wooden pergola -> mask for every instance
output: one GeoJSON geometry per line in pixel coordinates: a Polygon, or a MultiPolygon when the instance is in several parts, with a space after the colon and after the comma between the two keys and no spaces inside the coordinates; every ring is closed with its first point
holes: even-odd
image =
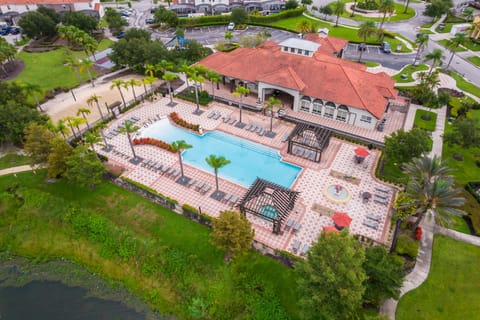
{"type": "Polygon", "coordinates": [[[288,137],[288,147],[287,151],[289,154],[298,155],[300,152],[306,158],[319,163],[321,160],[322,152],[328,147],[332,133],[330,130],[324,127],[305,123],[298,123],[295,128],[288,137]]]}
{"type": "Polygon", "coordinates": [[[280,233],[281,227],[290,213],[294,208],[299,192],[292,190],[271,182],[259,178],[258,177],[238,204],[240,212],[244,214],[249,213],[256,216],[273,223],[273,228],[272,232],[276,234],[280,233]]]}

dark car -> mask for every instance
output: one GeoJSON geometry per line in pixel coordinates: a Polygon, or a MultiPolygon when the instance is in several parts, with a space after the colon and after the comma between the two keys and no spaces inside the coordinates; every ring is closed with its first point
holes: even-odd
{"type": "Polygon", "coordinates": [[[0,29],[0,35],[5,36],[3,35],[8,35],[10,32],[10,28],[8,27],[6,28],[4,28],[0,29]]]}
{"type": "Polygon", "coordinates": [[[116,36],[117,39],[121,39],[125,36],[125,32],[119,32],[116,36]]]}
{"type": "Polygon", "coordinates": [[[15,35],[19,34],[21,31],[21,29],[17,27],[12,27],[10,30],[10,34],[15,35]]]}

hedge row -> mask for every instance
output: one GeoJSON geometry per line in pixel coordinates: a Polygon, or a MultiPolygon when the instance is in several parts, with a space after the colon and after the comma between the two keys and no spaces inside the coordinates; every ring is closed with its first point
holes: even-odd
{"type": "MultiPolygon", "coordinates": [[[[179,26],[184,27],[194,27],[210,25],[221,25],[228,24],[231,20],[231,15],[214,15],[212,16],[204,16],[192,18],[183,18],[179,19],[179,26]]],[[[248,24],[254,24],[261,23],[266,24],[278,21],[285,19],[302,15],[305,9],[303,8],[299,8],[291,10],[286,10],[279,13],[266,16],[254,16],[250,15],[248,20],[248,24]]]]}

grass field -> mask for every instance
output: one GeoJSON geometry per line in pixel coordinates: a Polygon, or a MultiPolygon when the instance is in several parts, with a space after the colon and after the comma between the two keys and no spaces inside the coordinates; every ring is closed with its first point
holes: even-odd
{"type": "MultiPolygon", "coordinates": [[[[25,82],[39,85],[43,90],[42,97],[45,91],[60,87],[65,88],[71,88],[76,87],[79,83],[78,78],[74,71],[64,64],[66,57],[65,51],[61,49],[42,53],[34,53],[22,52],[18,54],[18,58],[24,62],[25,68],[14,81],[20,80],[25,82]]],[[[105,39],[100,42],[98,50],[99,52],[111,46],[113,42],[109,39],[105,39]]],[[[74,57],[80,59],[85,57],[85,53],[82,51],[73,52],[74,57]]],[[[80,75],[82,81],[88,81],[88,74],[85,72],[80,75]]]]}
{"type": "MultiPolygon", "coordinates": [[[[294,17],[271,23],[270,25],[274,27],[278,27],[283,28],[289,30],[293,32],[298,32],[297,27],[301,21],[306,20],[311,23],[315,24],[319,28],[329,28],[329,35],[349,40],[351,42],[358,43],[362,43],[363,39],[357,36],[358,30],[355,28],[349,28],[341,26],[337,27],[332,26],[324,21],[320,21],[310,18],[303,16],[298,17],[294,17]]],[[[385,37],[384,41],[389,42],[393,51],[399,43],[402,43],[402,48],[401,52],[412,52],[399,40],[385,37]]],[[[376,45],[380,45],[380,40],[375,36],[366,39],[368,44],[376,45]]]]}
{"type": "Polygon", "coordinates": [[[450,71],[450,76],[454,78],[456,80],[456,84],[458,88],[469,93],[474,95],[480,98],[480,88],[464,79],[465,78],[460,75],[452,71],[451,73],[450,71]]]}
{"type": "Polygon", "coordinates": [[[478,41],[475,42],[470,39],[468,39],[466,43],[463,45],[467,48],[473,51],[480,51],[480,41],[476,40],[478,41]]]}
{"type": "Polygon", "coordinates": [[[469,57],[466,59],[475,65],[479,67],[480,67],[480,57],[476,56],[471,56],[473,57],[469,57]]]}
{"type": "Polygon", "coordinates": [[[414,80],[412,76],[413,73],[419,71],[425,71],[429,69],[428,65],[422,64],[421,64],[416,66],[410,65],[405,66],[400,72],[396,74],[392,77],[396,82],[403,83],[413,82],[414,80]],[[401,78],[404,74],[406,77],[401,78]]]}
{"type": "Polygon", "coordinates": [[[19,173],[17,179],[10,176],[0,176],[0,250],[7,249],[12,254],[45,260],[63,258],[71,260],[108,279],[121,281],[134,293],[149,303],[152,308],[164,314],[171,314],[180,319],[191,318],[188,312],[194,300],[202,302],[208,313],[209,319],[235,319],[248,311],[260,314],[270,312],[271,319],[298,319],[296,280],[293,271],[276,262],[253,251],[242,257],[238,257],[228,264],[224,264],[224,253],[213,246],[210,241],[210,230],[181,216],[107,182],[102,183],[95,189],[84,189],[59,181],[52,183],[45,183],[45,171],[41,170],[36,177],[30,172],[19,173]],[[16,194],[24,199],[23,205],[13,197],[2,192],[11,186],[17,186],[16,194]],[[88,233],[81,231],[89,225],[87,221],[79,220],[82,215],[88,214],[96,219],[88,233]],[[99,238],[112,239],[111,233],[121,236],[117,242],[98,242],[99,238]],[[111,255],[110,246],[120,246],[121,250],[111,255]],[[138,245],[132,253],[132,241],[138,245]],[[112,230],[104,235],[101,230],[112,230]]]}
{"type": "MultiPolygon", "coordinates": [[[[411,18],[415,15],[415,11],[409,7],[406,13],[404,13],[405,7],[403,4],[395,3],[395,15],[390,17],[386,16],[385,22],[396,22],[406,20],[411,18]]],[[[356,12],[352,18],[351,13],[345,12],[342,17],[358,21],[365,21],[369,20],[370,21],[381,22],[383,18],[382,17],[378,18],[374,18],[368,17],[363,16],[356,12]]],[[[343,3],[352,3],[352,0],[342,0],[343,3]]],[[[333,5],[332,1],[329,5],[333,5]]]]}
{"type": "Polygon", "coordinates": [[[436,113],[427,111],[426,110],[418,109],[416,112],[414,122],[414,126],[428,131],[435,131],[437,115],[436,113]],[[430,120],[425,120],[426,116],[428,116],[430,120]]]}
{"type": "Polygon", "coordinates": [[[18,166],[29,164],[30,159],[27,156],[21,155],[14,153],[9,153],[0,158],[0,170],[3,169],[18,166]]]}
{"type": "MultiPolygon", "coordinates": [[[[447,39],[443,39],[438,41],[438,43],[444,47],[447,48],[451,41],[447,39]]],[[[456,52],[463,52],[467,51],[466,49],[460,46],[456,49],[456,52]]],[[[448,56],[449,58],[451,54],[451,53],[449,51],[448,56]]]]}
{"type": "Polygon", "coordinates": [[[478,285],[480,278],[480,271],[477,266],[480,259],[480,247],[460,242],[441,236],[435,236],[433,247],[432,265],[427,280],[418,288],[407,293],[399,302],[395,319],[402,320],[406,319],[427,320],[434,319],[438,320],[463,319],[477,319],[480,312],[480,305],[472,302],[480,300],[480,292],[478,285]]]}

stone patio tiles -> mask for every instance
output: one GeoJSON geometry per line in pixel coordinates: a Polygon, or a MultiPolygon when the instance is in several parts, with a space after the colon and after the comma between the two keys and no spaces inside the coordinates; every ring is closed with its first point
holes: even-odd
{"type": "MultiPolygon", "coordinates": [[[[330,212],[339,211],[347,212],[352,219],[350,229],[351,233],[365,236],[382,243],[390,225],[388,213],[394,194],[394,189],[388,194],[388,206],[373,202],[363,203],[359,193],[367,191],[373,194],[377,193],[375,186],[385,186],[372,177],[374,169],[380,153],[373,149],[363,164],[357,164],[354,160],[354,149],[359,146],[332,137],[329,147],[323,153],[321,162],[317,163],[286,153],[287,144],[281,142],[283,136],[291,132],[295,128],[293,124],[274,119],[274,132],[278,133],[273,139],[224,123],[221,118],[217,120],[209,119],[208,115],[213,109],[224,115],[234,114],[239,119],[238,109],[213,102],[208,108],[201,107],[205,112],[200,116],[193,115],[196,105],[178,100],[178,104],[173,108],[167,106],[169,97],[144,103],[111,123],[110,129],[116,127],[132,116],[141,118],[137,123],[140,127],[150,125],[160,117],[165,116],[174,111],[187,121],[200,124],[204,130],[219,130],[273,147],[278,149],[284,160],[304,168],[291,188],[301,193],[296,205],[286,220],[291,219],[303,225],[298,232],[284,230],[280,235],[272,234],[272,223],[248,214],[255,229],[255,240],[274,248],[292,251],[293,240],[297,240],[304,244],[311,245],[318,237],[324,226],[333,225],[330,212]],[[351,197],[349,201],[343,204],[330,201],[323,193],[329,185],[340,185],[348,191],[351,197]],[[381,220],[377,230],[364,226],[363,222],[368,214],[380,216],[381,220]]],[[[185,203],[201,209],[205,213],[217,218],[221,211],[232,208],[230,204],[215,200],[209,197],[215,188],[215,177],[213,171],[203,171],[184,163],[184,171],[186,176],[205,183],[213,188],[204,196],[195,190],[195,185],[189,188],[176,183],[175,180],[141,165],[133,165],[125,158],[112,151],[108,153],[99,149],[106,157],[126,168],[125,176],[150,187],[167,196],[178,200],[180,205],[185,203]]],[[[134,151],[142,158],[155,161],[179,170],[178,155],[153,146],[137,145],[134,151]]],[[[241,197],[246,193],[246,188],[219,177],[219,186],[221,191],[241,197]]],[[[132,156],[126,135],[120,134],[109,140],[116,151],[132,156]]],[[[252,112],[244,111],[244,122],[261,125],[268,129],[270,118],[252,112]]]]}

